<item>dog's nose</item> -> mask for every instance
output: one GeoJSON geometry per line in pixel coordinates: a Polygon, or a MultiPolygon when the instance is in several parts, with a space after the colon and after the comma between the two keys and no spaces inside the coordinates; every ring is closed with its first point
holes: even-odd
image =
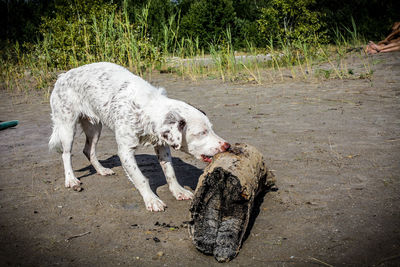
{"type": "Polygon", "coordinates": [[[222,152],[226,151],[230,148],[230,144],[226,142],[224,142],[221,147],[222,152]]]}

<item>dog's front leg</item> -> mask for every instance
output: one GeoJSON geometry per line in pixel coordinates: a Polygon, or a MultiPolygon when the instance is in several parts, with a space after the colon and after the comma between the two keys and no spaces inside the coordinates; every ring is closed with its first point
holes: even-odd
{"type": "Polygon", "coordinates": [[[160,199],[158,197],[151,189],[149,184],[149,180],[144,176],[138,167],[134,155],[134,150],[128,146],[123,145],[119,145],[118,150],[118,154],[120,158],[123,167],[129,179],[134,185],[138,190],[142,196],[146,206],[147,210],[152,211],[164,211],[166,204],[160,199]]]}
{"type": "Polygon", "coordinates": [[[172,161],[171,154],[169,146],[155,146],[155,151],[167,181],[169,186],[169,188],[173,195],[177,200],[185,200],[192,199],[193,197],[193,193],[188,190],[184,189],[178,182],[176,178],[174,170],[172,165],[172,161]]]}

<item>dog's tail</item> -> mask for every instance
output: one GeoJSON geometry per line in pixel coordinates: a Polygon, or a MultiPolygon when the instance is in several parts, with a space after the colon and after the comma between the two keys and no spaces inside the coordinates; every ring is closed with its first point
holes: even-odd
{"type": "Polygon", "coordinates": [[[62,153],[62,146],[60,137],[59,132],[59,128],[55,123],[53,126],[53,131],[50,137],[49,144],[49,150],[51,151],[55,151],[59,153],[62,153]]]}

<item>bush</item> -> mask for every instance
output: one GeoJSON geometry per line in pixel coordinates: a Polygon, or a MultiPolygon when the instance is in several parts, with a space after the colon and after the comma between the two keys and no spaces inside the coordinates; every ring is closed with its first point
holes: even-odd
{"type": "Polygon", "coordinates": [[[98,61],[107,61],[123,65],[140,75],[145,71],[156,67],[162,60],[162,54],[152,38],[148,25],[149,3],[137,13],[135,23],[129,17],[127,1],[124,1],[122,9],[117,9],[115,5],[96,0],[82,1],[72,0],[72,4],[68,6],[64,5],[57,6],[57,11],[54,18],[44,18],[40,27],[42,35],[42,41],[35,45],[34,55],[38,57],[44,56],[47,64],[50,68],[64,69],[98,61]]]}
{"type": "Polygon", "coordinates": [[[207,47],[211,43],[216,43],[218,38],[223,36],[227,28],[233,28],[236,15],[233,6],[232,0],[200,0],[198,1],[189,1],[185,2],[189,7],[187,12],[183,13],[180,25],[181,29],[181,36],[191,39],[199,37],[200,47],[207,47]]]}
{"type": "Polygon", "coordinates": [[[266,40],[276,42],[283,40],[286,42],[291,43],[294,41],[298,41],[310,43],[325,42],[327,41],[327,31],[325,27],[325,24],[322,19],[324,15],[319,12],[311,10],[312,6],[315,4],[315,0],[271,0],[269,7],[261,9],[261,18],[257,20],[260,32],[261,32],[266,40]]]}
{"type": "Polygon", "coordinates": [[[396,0],[375,1],[365,0],[350,1],[334,0],[318,0],[315,7],[322,13],[326,14],[325,18],[328,28],[333,30],[330,33],[330,37],[332,41],[336,38],[335,28],[337,28],[346,33],[345,27],[349,29],[353,28],[353,19],[356,24],[358,33],[368,39],[378,41],[386,37],[391,31],[391,27],[395,21],[399,21],[400,17],[400,1],[396,0]]]}
{"type": "Polygon", "coordinates": [[[93,41],[93,27],[94,21],[105,21],[109,14],[115,14],[116,6],[96,0],[80,1],[75,0],[65,4],[56,5],[54,17],[44,17],[40,26],[40,32],[43,38],[42,45],[46,45],[49,55],[55,66],[59,66],[74,65],[74,62],[83,60],[88,52],[88,48],[93,41]]]}

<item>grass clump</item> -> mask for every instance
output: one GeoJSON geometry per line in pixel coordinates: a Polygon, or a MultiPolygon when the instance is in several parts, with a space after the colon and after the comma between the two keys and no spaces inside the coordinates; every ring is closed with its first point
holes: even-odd
{"type": "MultiPolygon", "coordinates": [[[[336,29],[333,44],[327,44],[320,37],[319,28],[312,28],[307,34],[307,38],[301,36],[300,32],[293,31],[288,38],[282,31],[267,40],[265,47],[256,47],[249,41],[241,52],[236,51],[231,28],[227,27],[224,33],[204,46],[199,36],[194,37],[180,36],[180,11],[174,13],[161,26],[163,34],[154,39],[149,28],[149,10],[151,10],[151,1],[135,12],[132,19],[128,10],[128,2],[124,0],[120,10],[114,4],[90,5],[80,2],[66,10],[60,7],[55,17],[43,19],[40,29],[42,39],[34,44],[26,43],[9,45],[1,54],[0,63],[3,67],[0,72],[0,80],[5,88],[15,91],[29,91],[32,87],[44,91],[48,96],[58,72],[85,64],[102,61],[113,62],[126,67],[134,73],[141,76],[151,75],[154,70],[175,73],[184,78],[195,80],[202,78],[219,78],[225,81],[241,81],[258,83],[282,81],[286,78],[303,80],[320,79],[371,78],[373,73],[367,58],[359,47],[364,41],[357,31],[354,19],[351,28],[336,29]],[[357,72],[347,66],[348,57],[356,57],[362,62],[363,70],[357,72]]],[[[305,20],[311,23],[317,18],[318,14],[305,14],[305,20]]],[[[274,4],[281,5],[279,0],[274,4]]],[[[302,1],[306,4],[313,1],[302,1]]]]}

